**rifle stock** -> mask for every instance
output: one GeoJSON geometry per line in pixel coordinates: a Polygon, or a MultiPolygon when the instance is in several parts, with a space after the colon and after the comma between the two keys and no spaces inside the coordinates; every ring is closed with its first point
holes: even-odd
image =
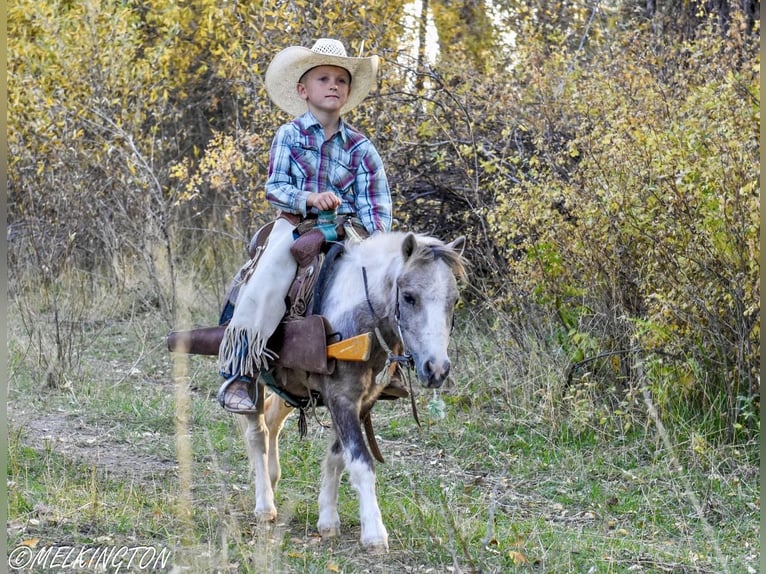
{"type": "Polygon", "coordinates": [[[328,345],[327,348],[327,357],[345,361],[365,361],[369,360],[371,350],[372,338],[372,333],[365,333],[328,345]]]}
{"type": "MultiPolygon", "coordinates": [[[[189,331],[175,331],[170,333],[167,338],[168,350],[172,352],[207,355],[216,355],[225,330],[225,325],[207,328],[202,328],[189,331]]],[[[327,345],[327,358],[345,361],[365,361],[369,360],[371,350],[372,338],[372,333],[366,333],[327,345]]]]}

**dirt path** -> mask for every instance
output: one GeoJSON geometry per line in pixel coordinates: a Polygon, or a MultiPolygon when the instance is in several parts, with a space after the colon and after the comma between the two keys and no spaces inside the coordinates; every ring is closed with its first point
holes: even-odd
{"type": "MultiPolygon", "coordinates": [[[[31,409],[17,409],[13,403],[8,403],[7,410],[9,435],[18,435],[20,444],[36,449],[47,448],[69,459],[91,466],[95,465],[98,469],[108,473],[114,473],[137,478],[147,478],[153,475],[174,472],[177,467],[176,460],[166,460],[140,452],[136,446],[116,437],[108,424],[94,425],[86,421],[84,417],[61,411],[53,411],[42,415],[31,409]]],[[[156,433],[147,432],[142,436],[147,442],[156,437],[156,433]]]]}

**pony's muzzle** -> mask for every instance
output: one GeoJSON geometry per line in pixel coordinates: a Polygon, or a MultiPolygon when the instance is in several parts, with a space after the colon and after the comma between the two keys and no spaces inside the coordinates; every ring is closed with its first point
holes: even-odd
{"type": "Polygon", "coordinates": [[[426,388],[439,388],[446,379],[449,373],[451,365],[449,359],[445,359],[441,362],[434,359],[426,361],[423,365],[420,378],[426,388]]]}

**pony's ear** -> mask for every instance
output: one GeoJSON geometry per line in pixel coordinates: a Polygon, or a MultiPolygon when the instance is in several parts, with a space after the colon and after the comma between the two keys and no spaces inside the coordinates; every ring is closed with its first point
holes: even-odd
{"type": "Polygon", "coordinates": [[[412,255],[416,248],[417,242],[415,235],[410,231],[405,237],[402,244],[402,253],[405,261],[407,261],[412,255]]]}
{"type": "Polygon", "coordinates": [[[452,249],[462,256],[466,244],[466,240],[465,236],[459,236],[454,240],[446,246],[452,249]]]}

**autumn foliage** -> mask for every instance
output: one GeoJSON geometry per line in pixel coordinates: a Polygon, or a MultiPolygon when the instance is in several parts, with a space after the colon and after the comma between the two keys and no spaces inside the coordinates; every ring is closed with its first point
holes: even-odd
{"type": "Polygon", "coordinates": [[[712,11],[696,1],[650,14],[631,1],[612,4],[495,2],[492,10],[477,2],[219,2],[14,0],[9,6],[9,254],[13,291],[18,294],[84,271],[119,286],[131,269],[150,277],[151,305],[171,324],[177,316],[176,286],[181,269],[196,257],[210,267],[221,265],[220,250],[240,251],[252,232],[273,215],[262,198],[269,148],[275,127],[288,119],[267,100],[261,77],[276,50],[327,35],[342,38],[350,52],[379,53],[383,59],[377,92],[347,118],[371,136],[382,153],[395,196],[397,225],[443,236],[469,235],[473,280],[467,299],[478,309],[491,309],[514,346],[543,318],[554,327],[559,347],[570,359],[570,383],[587,372],[611,392],[644,385],[665,409],[681,403],[701,412],[714,411],[728,439],[756,432],[759,382],[759,22],[748,9],[722,2],[712,11]],[[404,16],[407,7],[429,5],[433,20],[404,16]],[[430,57],[424,48],[428,30],[436,30],[439,53],[430,57]]]}

